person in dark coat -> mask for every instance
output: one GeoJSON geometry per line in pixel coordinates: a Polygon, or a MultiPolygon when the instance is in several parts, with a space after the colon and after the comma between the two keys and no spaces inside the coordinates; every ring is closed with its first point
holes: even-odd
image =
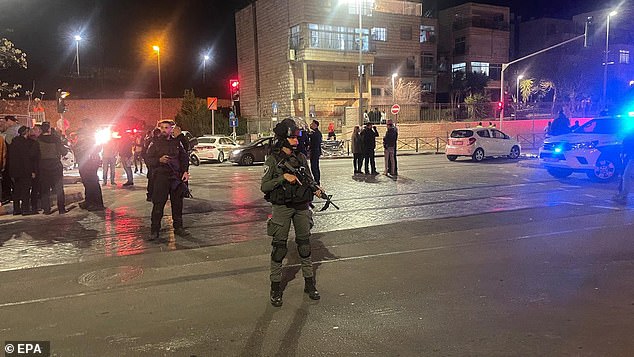
{"type": "Polygon", "coordinates": [[[366,127],[362,130],[361,134],[363,146],[363,151],[365,167],[365,174],[377,175],[380,174],[376,171],[375,156],[376,142],[376,138],[380,136],[375,126],[371,123],[367,123],[366,127]],[[371,168],[371,171],[368,169],[371,168]]]}
{"type": "Polygon", "coordinates": [[[102,191],[99,183],[98,170],[101,165],[101,161],[99,154],[101,147],[95,144],[94,136],[95,132],[95,128],[93,122],[89,119],[82,120],[82,126],[77,132],[77,140],[74,147],[74,151],[76,156],[82,183],[85,189],[85,201],[80,203],[78,207],[91,211],[100,211],[105,210],[103,200],[102,191]]]}
{"type": "Polygon", "coordinates": [[[127,181],[121,186],[125,187],[132,186],[134,183],[132,168],[134,140],[131,134],[125,132],[123,136],[120,140],[118,149],[120,160],[126,174],[127,181]]]}
{"type": "Polygon", "coordinates": [[[161,129],[156,128],[149,132],[145,139],[144,144],[144,150],[142,154],[144,160],[146,164],[147,170],[147,185],[146,189],[147,189],[146,199],[148,202],[152,202],[153,185],[154,181],[153,177],[154,177],[152,169],[153,169],[149,164],[148,166],[147,150],[151,143],[159,137],[161,133],[161,129]]]}
{"type": "Polygon", "coordinates": [[[558,116],[552,123],[550,131],[551,135],[555,136],[567,134],[571,132],[569,118],[565,115],[563,110],[560,110],[558,116]]]}
{"type": "Polygon", "coordinates": [[[319,129],[319,123],[317,120],[313,120],[310,125],[312,131],[309,135],[309,154],[311,169],[315,182],[320,186],[320,170],[319,161],[322,154],[322,150],[321,146],[323,137],[323,135],[319,129]]]}
{"type": "Polygon", "coordinates": [[[67,213],[65,206],[65,200],[63,186],[63,167],[61,163],[61,158],[67,154],[68,150],[62,143],[58,136],[52,135],[50,122],[44,122],[42,125],[42,134],[38,139],[40,154],[39,166],[42,202],[42,207],[45,214],[52,214],[50,199],[51,190],[56,193],[58,210],[59,214],[67,213]]]}
{"type": "Polygon", "coordinates": [[[363,158],[363,152],[362,139],[360,135],[360,130],[359,126],[355,126],[352,135],[351,140],[352,146],[353,160],[354,174],[362,174],[363,158]]]}
{"type": "Polygon", "coordinates": [[[396,169],[395,154],[398,135],[396,130],[391,120],[387,125],[387,131],[383,139],[384,153],[385,169],[384,174],[394,176],[396,175],[396,169]]]}
{"type": "Polygon", "coordinates": [[[13,199],[14,215],[28,215],[35,214],[30,206],[30,196],[32,185],[32,181],[36,175],[39,153],[39,147],[37,143],[29,139],[28,140],[29,130],[26,126],[21,126],[18,130],[18,136],[13,139],[12,144],[12,149],[10,153],[10,159],[13,163],[10,168],[10,175],[14,181],[14,192],[13,199]]]}

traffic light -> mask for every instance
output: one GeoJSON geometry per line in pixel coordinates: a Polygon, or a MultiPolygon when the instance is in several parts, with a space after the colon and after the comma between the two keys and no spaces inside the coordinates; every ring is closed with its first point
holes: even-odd
{"type": "Polygon", "coordinates": [[[498,110],[502,110],[504,107],[504,103],[501,101],[500,100],[497,104],[497,108],[498,110]]]}
{"type": "Polygon", "coordinates": [[[240,100],[240,95],[239,80],[235,79],[231,79],[230,82],[230,88],[231,100],[235,102],[240,100]]]}

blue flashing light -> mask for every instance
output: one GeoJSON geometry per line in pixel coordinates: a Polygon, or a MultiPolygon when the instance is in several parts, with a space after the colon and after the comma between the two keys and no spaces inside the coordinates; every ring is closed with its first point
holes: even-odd
{"type": "Polygon", "coordinates": [[[631,111],[628,113],[629,117],[634,117],[634,111],[631,111]]]}
{"type": "Polygon", "coordinates": [[[560,153],[562,152],[562,148],[558,147],[554,149],[555,153],[560,153]]]}

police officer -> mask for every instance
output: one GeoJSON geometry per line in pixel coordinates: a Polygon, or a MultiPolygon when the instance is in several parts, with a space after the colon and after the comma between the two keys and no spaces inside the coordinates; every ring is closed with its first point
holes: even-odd
{"type": "Polygon", "coordinates": [[[174,122],[169,120],[159,121],[160,136],[151,142],[147,150],[147,166],[151,168],[153,184],[153,189],[151,195],[153,206],[151,217],[151,233],[148,240],[155,240],[159,238],[159,233],[165,205],[169,196],[171,204],[174,233],[180,236],[190,236],[189,232],[183,228],[182,212],[183,208],[183,199],[186,192],[185,184],[189,179],[189,163],[187,154],[180,141],[172,137],[174,122]]]}
{"type": "Polygon", "coordinates": [[[95,126],[91,119],[82,119],[82,126],[77,132],[77,141],[74,147],[74,154],[76,155],[79,168],[79,172],[82,183],[85,189],[85,201],[80,203],[78,207],[91,211],[99,211],[104,210],[104,206],[102,192],[99,182],[98,174],[98,170],[101,165],[101,161],[99,154],[101,147],[95,143],[94,134],[95,136],[95,126]]]}
{"type": "Polygon", "coordinates": [[[272,305],[278,307],[282,305],[282,290],[280,286],[282,274],[282,263],[287,251],[287,240],[292,220],[295,231],[295,239],[301,262],[302,271],[305,281],[305,291],[312,300],[319,300],[320,296],[315,286],[314,275],[311,258],[310,235],[310,230],[313,225],[312,212],[309,207],[312,200],[313,194],[319,195],[320,191],[313,192],[307,185],[302,185],[296,176],[284,171],[283,165],[286,161],[295,168],[304,167],[307,174],[312,178],[305,155],[297,151],[300,130],[293,119],[288,118],[277,124],[274,130],[276,142],[264,165],[264,173],[261,183],[261,189],[265,194],[265,199],[272,203],[272,216],[267,223],[267,234],[272,237],[272,245],[270,277],[271,284],[270,299],[272,305]]]}

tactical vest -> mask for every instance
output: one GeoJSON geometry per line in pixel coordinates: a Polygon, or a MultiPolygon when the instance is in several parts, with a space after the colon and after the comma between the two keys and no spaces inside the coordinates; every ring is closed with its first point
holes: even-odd
{"type": "MultiPolygon", "coordinates": [[[[306,203],[311,201],[313,196],[313,191],[306,185],[299,185],[298,183],[292,184],[284,179],[283,183],[270,192],[265,195],[265,199],[273,204],[279,205],[298,204],[306,203]]],[[[293,155],[290,158],[291,165],[295,167],[301,167],[301,161],[293,155]]],[[[276,166],[275,169],[274,178],[280,177],[285,172],[276,166]]],[[[277,164],[283,159],[274,154],[277,164]]]]}
{"type": "Polygon", "coordinates": [[[46,142],[39,140],[41,141],[38,141],[40,149],[40,159],[43,160],[55,159],[59,160],[60,158],[57,150],[57,146],[55,142],[46,142]]]}

